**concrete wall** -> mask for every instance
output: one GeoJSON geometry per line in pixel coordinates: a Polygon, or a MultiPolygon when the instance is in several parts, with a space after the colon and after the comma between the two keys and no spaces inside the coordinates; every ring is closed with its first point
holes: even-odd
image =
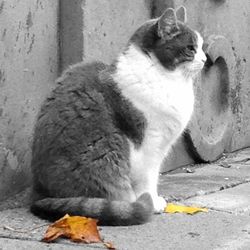
{"type": "MultiPolygon", "coordinates": [[[[226,151],[233,151],[250,145],[250,49],[250,14],[250,2],[247,0],[236,1],[232,0],[219,1],[212,0],[206,1],[176,0],[176,6],[184,4],[188,10],[189,24],[200,32],[204,37],[206,42],[211,44],[211,38],[217,37],[214,45],[214,56],[225,58],[225,65],[228,72],[228,78],[223,87],[223,79],[219,79],[225,70],[219,69],[219,63],[214,63],[210,68],[210,75],[203,72],[200,84],[200,90],[211,98],[204,102],[202,99],[204,96],[198,97],[198,105],[203,105],[202,110],[207,112],[204,116],[199,112],[200,120],[206,120],[206,126],[200,125],[201,138],[207,138],[210,136],[215,140],[225,141],[220,146],[225,148],[226,151]],[[218,39],[218,35],[222,36],[222,40],[218,39]],[[209,115],[209,120],[204,117],[209,115]],[[223,99],[229,100],[225,103],[223,99]]],[[[211,146],[216,146],[216,142],[211,142],[211,146]]],[[[204,150],[209,149],[205,146],[204,150]]]]}
{"type": "Polygon", "coordinates": [[[151,12],[151,6],[150,1],[144,0],[136,0],[138,1],[128,0],[124,1],[118,0],[86,0],[83,6],[83,23],[84,27],[83,32],[83,45],[84,49],[83,54],[83,58],[85,61],[98,60],[102,60],[103,62],[110,63],[126,44],[129,38],[140,25],[150,18],[151,12]]]}
{"type": "Polygon", "coordinates": [[[54,85],[54,81],[58,74],[69,65],[81,61],[101,60],[107,63],[111,62],[121,50],[137,27],[152,16],[158,16],[167,7],[185,5],[188,11],[188,23],[202,34],[207,42],[211,58],[211,64],[207,70],[203,71],[196,83],[197,101],[195,114],[189,126],[187,136],[181,138],[163,165],[162,171],[166,171],[188,163],[194,163],[197,159],[210,161],[216,159],[225,151],[232,151],[250,145],[250,66],[250,50],[249,46],[250,38],[249,21],[250,5],[248,0],[235,1],[231,0],[175,0],[140,0],[136,1],[130,0],[125,1],[117,0],[24,0],[0,0],[0,118],[0,201],[30,185],[30,147],[35,118],[41,103],[54,85]]]}
{"type": "Polygon", "coordinates": [[[87,0],[35,0],[0,0],[0,115],[1,119],[0,126],[0,201],[22,190],[30,184],[30,163],[32,135],[35,119],[41,103],[53,87],[58,74],[69,65],[82,60],[89,61],[93,59],[99,59],[109,63],[127,42],[128,38],[137,27],[150,17],[150,1],[139,1],[101,0],[97,1],[87,0]]]}
{"type": "Polygon", "coordinates": [[[135,30],[143,23],[151,17],[151,0],[140,0],[136,1],[130,0],[125,1],[117,0],[70,0],[61,0],[60,3],[60,61],[61,69],[64,70],[68,66],[82,60],[86,62],[94,60],[100,60],[106,63],[110,63],[126,44],[129,38],[135,30]]]}
{"type": "Polygon", "coordinates": [[[58,20],[59,18],[59,31],[58,29],[59,37],[59,47],[60,51],[59,56],[59,68],[60,72],[67,68],[68,66],[83,60],[83,48],[84,50],[83,41],[83,32],[84,28],[83,21],[83,7],[85,0],[60,0],[59,11],[58,20]]]}
{"type": "Polygon", "coordinates": [[[201,33],[204,38],[210,60],[210,64],[204,69],[196,82],[196,97],[197,97],[194,114],[188,127],[185,139],[178,143],[171,161],[167,161],[162,170],[167,170],[172,168],[179,164],[192,163],[191,157],[200,161],[212,161],[217,159],[225,152],[230,152],[245,147],[250,146],[250,71],[250,49],[249,45],[250,41],[250,2],[247,0],[238,1],[230,0],[199,0],[195,1],[189,0],[156,0],[154,12],[155,16],[159,16],[166,7],[176,7],[183,5],[187,8],[188,20],[188,24],[201,33]],[[186,142],[185,147],[180,147],[186,142]]]}
{"type": "Polygon", "coordinates": [[[57,75],[57,23],[58,1],[44,0],[1,0],[0,5],[0,110],[0,200],[4,199],[8,196],[21,190],[29,184],[30,178],[29,163],[30,165],[30,145],[32,138],[32,133],[34,122],[37,112],[44,97],[50,90],[57,75]]]}

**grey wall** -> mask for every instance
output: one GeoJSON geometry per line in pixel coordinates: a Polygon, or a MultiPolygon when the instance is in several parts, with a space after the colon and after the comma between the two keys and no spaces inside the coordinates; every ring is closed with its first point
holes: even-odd
{"type": "Polygon", "coordinates": [[[128,38],[137,27],[150,17],[150,1],[89,0],[0,0],[0,120],[0,201],[22,190],[30,184],[30,164],[32,136],[36,116],[42,102],[53,87],[58,74],[69,65],[82,60],[89,61],[93,59],[98,59],[109,63],[127,42],[128,38]]]}
{"type": "Polygon", "coordinates": [[[57,75],[57,23],[58,1],[54,0],[2,0],[0,3],[0,106],[0,200],[20,190],[29,184],[30,178],[29,163],[30,165],[30,147],[34,122],[37,112],[44,97],[50,90],[57,75]]]}
{"type": "Polygon", "coordinates": [[[0,153],[0,201],[30,185],[30,149],[35,119],[41,103],[54,85],[54,81],[60,72],[69,65],[82,60],[86,61],[99,60],[109,63],[115,58],[137,27],[153,15],[159,15],[166,7],[183,4],[188,8],[188,23],[203,35],[211,48],[211,55],[218,53],[224,57],[225,62],[219,60],[209,67],[209,73],[203,72],[196,83],[197,99],[196,111],[189,126],[189,138],[181,138],[163,165],[162,171],[166,171],[188,163],[193,163],[197,156],[201,160],[213,160],[217,158],[225,151],[233,151],[243,147],[250,146],[250,43],[250,4],[248,0],[237,1],[233,0],[178,0],[174,1],[162,0],[130,0],[124,1],[118,0],[0,0],[0,153]],[[217,38],[213,41],[209,40],[212,35],[223,36],[224,41],[217,38]],[[225,75],[225,80],[223,84],[220,75],[225,75]]]}
{"type": "Polygon", "coordinates": [[[238,149],[250,146],[250,45],[250,0],[244,0],[239,1],[229,0],[201,0],[197,1],[185,0],[175,0],[176,7],[182,4],[186,6],[188,13],[188,23],[202,34],[208,44],[215,38],[217,39],[212,46],[211,51],[214,57],[221,57],[227,61],[224,66],[219,61],[210,67],[208,74],[204,72],[199,83],[199,92],[197,96],[197,111],[195,115],[199,124],[192,128],[197,135],[194,139],[200,142],[195,144],[198,146],[197,151],[203,157],[211,151],[211,159],[215,158],[224,150],[228,152],[234,151],[238,149]],[[225,73],[224,67],[225,65],[229,73],[225,73]],[[229,78],[224,83],[222,77],[229,78]],[[222,36],[222,40],[217,38],[222,36]]]}

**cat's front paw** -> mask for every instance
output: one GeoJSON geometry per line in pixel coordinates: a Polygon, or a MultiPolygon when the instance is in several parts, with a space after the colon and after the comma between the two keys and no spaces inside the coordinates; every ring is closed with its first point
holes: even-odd
{"type": "Polygon", "coordinates": [[[158,196],[154,197],[153,196],[154,212],[157,213],[162,213],[164,210],[167,204],[166,200],[162,197],[158,196]]]}

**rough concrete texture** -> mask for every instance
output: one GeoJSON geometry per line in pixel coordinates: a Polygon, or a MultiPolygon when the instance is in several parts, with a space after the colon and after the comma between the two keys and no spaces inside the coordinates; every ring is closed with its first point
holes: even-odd
{"type": "MultiPolygon", "coordinates": [[[[229,90],[227,97],[229,101],[229,106],[233,124],[231,128],[232,136],[228,135],[227,133],[223,134],[220,130],[223,124],[227,124],[230,119],[224,111],[222,99],[226,88],[222,87],[226,78],[220,78],[224,67],[218,68],[218,64],[210,65],[210,75],[203,75],[206,79],[200,82],[203,91],[211,98],[210,105],[202,100],[202,96],[198,97],[197,101],[204,113],[203,118],[207,114],[211,116],[210,121],[204,125],[200,125],[202,133],[200,137],[210,135],[215,138],[215,145],[219,138],[226,140],[229,146],[225,146],[225,151],[233,151],[248,146],[250,141],[250,114],[249,110],[250,104],[250,84],[249,86],[250,76],[249,72],[250,64],[250,49],[248,45],[250,41],[249,22],[250,3],[248,0],[236,1],[232,0],[222,1],[198,1],[176,0],[175,3],[176,6],[183,5],[187,8],[188,14],[188,23],[202,34],[208,43],[210,35],[217,35],[222,36],[226,39],[225,48],[223,48],[228,50],[224,54],[234,54],[227,65],[229,70],[228,74],[233,77],[232,84],[228,84],[229,90]],[[219,81],[218,84],[211,84],[210,89],[206,85],[212,82],[219,81]],[[216,102],[222,104],[216,106],[216,102]],[[218,125],[218,120],[221,123],[218,125]]],[[[206,153],[203,149],[202,155],[206,155],[209,150],[209,146],[206,153]]],[[[219,150],[217,155],[221,155],[221,150],[219,150]]],[[[220,49],[217,54],[220,54],[220,49]]],[[[201,115],[200,120],[203,120],[201,115]]]]}
{"type": "Polygon", "coordinates": [[[98,0],[94,1],[90,0],[85,0],[83,7],[83,22],[84,26],[83,35],[83,47],[84,45],[83,57],[84,61],[101,60],[106,63],[111,63],[112,61],[127,43],[129,38],[140,25],[150,18],[151,14],[151,1],[145,0],[134,1],[132,0],[123,1],[117,0],[98,0]]]}
{"type": "Polygon", "coordinates": [[[250,39],[249,24],[249,15],[250,5],[248,0],[236,1],[216,1],[158,0],[152,1],[148,0],[132,1],[85,0],[59,1],[44,0],[30,1],[0,0],[0,59],[0,114],[1,118],[0,131],[0,201],[17,192],[29,184],[30,144],[32,140],[32,131],[36,114],[44,97],[50,90],[57,75],[58,57],[61,63],[59,68],[64,69],[69,65],[82,59],[88,61],[99,59],[109,64],[121,50],[137,27],[150,17],[152,13],[157,16],[167,7],[177,6],[182,4],[187,7],[188,15],[188,23],[199,31],[204,37],[207,42],[212,35],[224,36],[227,46],[222,46],[216,52],[223,52],[222,60],[214,55],[215,61],[201,77],[199,83],[202,95],[198,95],[197,106],[201,107],[198,117],[199,124],[192,131],[198,140],[194,140],[192,135],[187,151],[182,138],[164,163],[162,171],[166,171],[188,163],[193,163],[196,159],[211,160],[215,159],[225,150],[232,151],[249,145],[250,133],[250,102],[249,67],[250,56],[248,43],[250,39]],[[58,56],[58,33],[60,37],[60,56],[58,56]],[[223,60],[228,54],[232,54],[233,59],[223,60]],[[233,75],[233,83],[228,85],[228,79],[233,75]],[[230,128],[224,134],[224,127],[230,128]],[[56,22],[59,15],[59,27],[56,22]],[[228,65],[229,60],[233,68],[228,65]]]}
{"type": "MultiPolygon", "coordinates": [[[[247,170],[250,166],[250,149],[249,149],[225,156],[224,159],[213,165],[207,164],[198,166],[189,166],[174,172],[171,174],[161,176],[160,191],[164,196],[170,200],[177,200],[183,204],[201,205],[209,208],[208,213],[201,213],[193,215],[177,214],[167,214],[155,215],[152,221],[144,225],[127,227],[101,227],[101,236],[107,241],[111,241],[117,249],[125,250],[138,249],[154,249],[159,250],[168,249],[185,250],[183,249],[204,250],[235,250],[239,249],[246,250],[250,249],[250,228],[249,215],[250,211],[249,188],[250,175],[247,170]],[[226,201],[223,206],[221,198],[226,201]],[[225,200],[226,197],[231,199],[225,200]]],[[[18,209],[8,209],[0,212],[0,249],[6,250],[19,249],[66,249],[70,250],[77,249],[105,249],[101,244],[85,245],[72,243],[68,240],[62,239],[53,244],[47,244],[39,242],[47,229],[47,222],[39,219],[28,212],[27,208],[20,208],[18,209]],[[17,229],[16,231],[10,230],[5,228],[17,229]]]]}
{"type": "Polygon", "coordinates": [[[250,195],[250,183],[246,183],[235,187],[231,190],[226,189],[218,193],[214,193],[201,197],[195,197],[188,200],[187,199],[187,204],[191,204],[189,205],[195,204],[199,206],[205,206],[219,211],[232,212],[239,214],[239,213],[243,213],[246,211],[250,212],[250,203],[249,199],[250,195]]]}
{"type": "Polygon", "coordinates": [[[32,138],[32,133],[35,117],[42,101],[53,85],[54,80],[57,75],[57,15],[58,1],[42,0],[35,1],[31,0],[19,1],[13,0],[3,1],[0,1],[0,104],[0,200],[2,200],[21,189],[29,184],[30,145],[32,138]]]}
{"type": "Polygon", "coordinates": [[[162,163],[161,170],[161,172],[164,172],[173,170],[181,166],[184,166],[188,164],[192,164],[195,163],[195,159],[189,153],[186,148],[188,147],[184,137],[182,135],[177,141],[171,148],[167,156],[162,163]]]}
{"type": "Polygon", "coordinates": [[[87,62],[94,60],[100,60],[106,63],[111,63],[112,61],[127,43],[133,32],[143,23],[150,18],[151,12],[151,0],[130,1],[126,1],[112,0],[114,1],[102,0],[95,1],[87,0],[75,0],[71,1],[63,0],[60,3],[60,67],[62,71],[64,69],[69,65],[83,60],[87,62]]]}
{"type": "MultiPolygon", "coordinates": [[[[17,239],[10,239],[0,238],[0,249],[3,250],[25,250],[29,249],[40,250],[62,250],[83,249],[83,246],[79,245],[80,246],[73,246],[69,244],[61,245],[63,244],[47,244],[35,241],[29,241],[17,239]]],[[[85,249],[93,249],[92,247],[88,247],[85,249]]]]}
{"type": "MultiPolygon", "coordinates": [[[[155,215],[153,221],[144,225],[129,227],[101,227],[101,235],[107,241],[111,241],[118,250],[129,250],[133,249],[140,250],[150,249],[163,250],[174,249],[178,250],[191,249],[196,250],[229,249],[224,246],[231,246],[234,241],[234,246],[233,250],[240,249],[249,249],[250,238],[249,231],[250,233],[249,215],[245,214],[237,215],[213,211],[208,213],[191,216],[180,214],[168,215],[170,214],[155,215]]],[[[49,249],[57,250],[58,249],[67,249],[71,250],[76,249],[106,249],[100,244],[94,244],[88,245],[71,243],[70,241],[61,239],[53,244],[40,243],[47,226],[27,233],[19,233],[1,229],[0,234],[0,245],[3,250],[24,249],[49,249]]],[[[6,218],[1,220],[2,225],[22,229],[34,228],[45,223],[35,218],[24,210],[20,210],[5,211],[0,214],[6,218]],[[20,220],[16,219],[18,215],[20,220]],[[26,223],[22,222],[29,221],[26,223]]]]}
{"type": "Polygon", "coordinates": [[[164,196],[167,200],[172,201],[177,201],[190,198],[196,196],[201,195],[205,195],[219,191],[242,184],[249,183],[250,181],[250,149],[244,150],[234,153],[232,153],[227,156],[226,155],[220,160],[213,164],[208,164],[192,165],[181,168],[169,173],[161,176],[159,183],[159,193],[164,196]]]}
{"type": "Polygon", "coordinates": [[[59,31],[60,39],[59,37],[60,45],[60,52],[59,56],[60,58],[59,63],[60,71],[62,71],[68,67],[68,66],[78,62],[82,61],[84,44],[83,46],[83,32],[84,28],[83,21],[83,7],[85,0],[61,0],[59,10],[59,31]]]}
{"type": "MultiPolygon", "coordinates": [[[[250,53],[248,44],[250,40],[249,23],[249,18],[250,2],[246,0],[240,1],[239,4],[232,0],[224,1],[212,1],[162,0],[155,0],[153,12],[154,16],[158,16],[163,12],[166,7],[178,8],[178,6],[183,5],[187,8],[188,24],[201,33],[204,38],[209,51],[207,52],[211,59],[201,74],[196,82],[196,94],[197,100],[194,114],[189,126],[187,135],[185,138],[189,145],[186,149],[190,156],[185,152],[181,150],[176,150],[176,158],[182,157],[182,164],[192,163],[191,158],[201,161],[213,161],[219,158],[223,152],[230,152],[244,147],[249,146],[250,132],[250,115],[249,108],[250,104],[249,97],[250,93],[249,80],[250,82],[249,67],[250,53]],[[220,38],[216,41],[212,41],[215,37],[220,38]]],[[[163,170],[173,169],[166,160],[163,166],[163,170]]],[[[175,162],[169,162],[176,166],[175,162]]]]}
{"type": "Polygon", "coordinates": [[[234,86],[234,75],[233,73],[235,65],[233,52],[230,44],[226,38],[222,36],[215,36],[211,35],[206,41],[207,45],[206,52],[208,59],[207,63],[203,69],[195,84],[197,101],[194,110],[194,114],[189,124],[187,131],[188,138],[193,146],[193,149],[200,158],[205,161],[213,161],[219,158],[226,151],[230,150],[230,145],[233,132],[233,118],[230,106],[230,91],[234,86]]]}

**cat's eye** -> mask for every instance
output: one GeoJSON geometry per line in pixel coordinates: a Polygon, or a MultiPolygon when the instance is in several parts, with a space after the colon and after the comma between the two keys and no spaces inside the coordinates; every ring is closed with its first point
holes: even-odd
{"type": "Polygon", "coordinates": [[[187,49],[191,51],[196,52],[196,50],[194,46],[193,45],[189,45],[188,44],[187,49]]]}

